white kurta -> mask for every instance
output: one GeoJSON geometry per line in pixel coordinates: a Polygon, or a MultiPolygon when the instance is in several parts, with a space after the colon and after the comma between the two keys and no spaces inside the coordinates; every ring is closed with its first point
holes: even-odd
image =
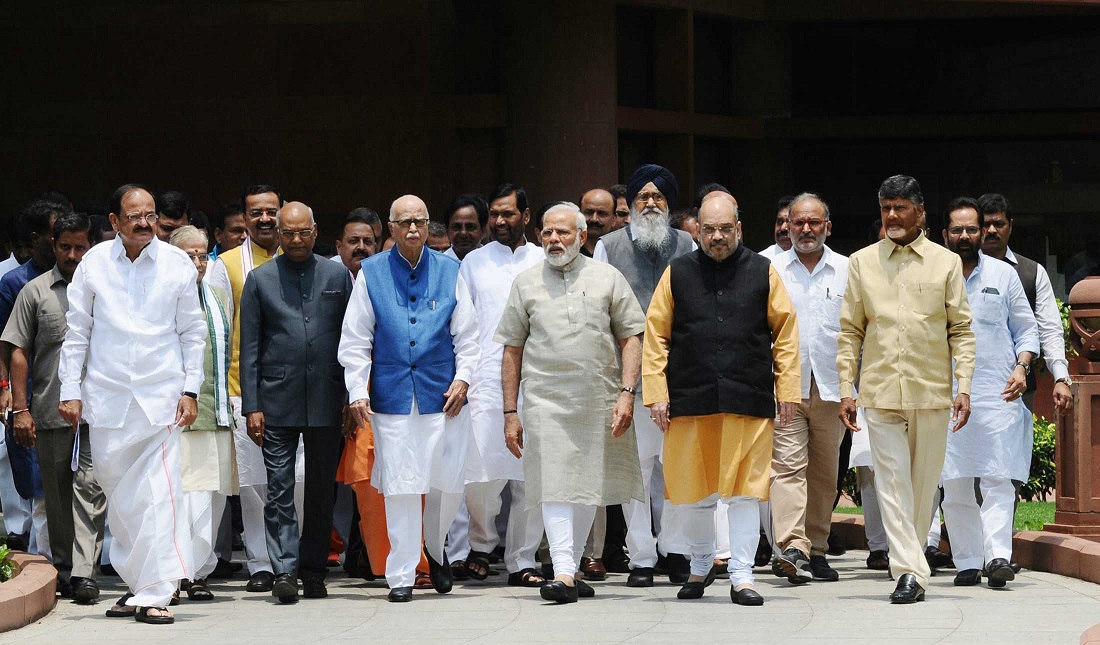
{"type": "Polygon", "coordinates": [[[1014,368],[1018,355],[1026,350],[1038,355],[1039,341],[1036,322],[1018,276],[1011,266],[980,254],[978,265],[964,283],[973,315],[972,326],[976,341],[975,367],[971,390],[971,415],[967,425],[957,432],[949,432],[943,474],[943,480],[968,477],[1006,477],[1025,482],[1029,475],[1033,438],[1032,419],[1021,398],[1011,402],[1003,401],[1001,393],[1014,368]]]}
{"type": "Polygon", "coordinates": [[[479,333],[480,359],[468,394],[473,438],[466,462],[466,480],[472,482],[486,482],[496,480],[523,480],[523,461],[515,458],[507,448],[504,439],[503,399],[501,381],[502,345],[493,339],[505,307],[513,280],[521,272],[542,262],[545,256],[542,248],[530,243],[519,246],[514,252],[508,247],[496,241],[468,253],[462,264],[460,275],[468,286],[478,322],[479,333]]]}
{"type": "MultiPolygon", "coordinates": [[[[462,492],[465,481],[465,463],[469,433],[469,413],[465,410],[457,417],[448,420],[444,413],[420,414],[414,405],[410,415],[375,414],[372,420],[376,454],[371,483],[384,495],[425,494],[432,488],[455,493],[462,492]]],[[[376,325],[386,323],[376,319],[364,273],[359,271],[344,319],[338,357],[345,370],[345,379],[351,402],[368,398],[372,362],[371,357],[376,325]]],[[[450,331],[455,351],[456,371],[454,379],[470,383],[479,359],[478,324],[466,282],[459,275],[456,285],[456,305],[451,317],[450,331]]]]}

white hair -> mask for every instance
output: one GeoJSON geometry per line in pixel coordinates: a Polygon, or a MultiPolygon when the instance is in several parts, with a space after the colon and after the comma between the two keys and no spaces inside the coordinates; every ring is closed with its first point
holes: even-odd
{"type": "MultiPolygon", "coordinates": [[[[404,195],[392,201],[389,211],[389,221],[392,222],[396,221],[396,212],[395,208],[397,203],[406,197],[416,197],[415,195],[404,195]]],[[[428,213],[427,207],[423,200],[420,200],[423,205],[424,203],[424,210],[425,216],[430,219],[430,215],[428,213]]],[[[418,200],[421,198],[417,197],[418,200]]]]}
{"type": "Polygon", "coordinates": [[[192,242],[200,243],[204,246],[208,246],[208,238],[205,231],[192,225],[185,225],[173,231],[169,238],[169,243],[174,246],[179,247],[192,242]]]}
{"type": "Polygon", "coordinates": [[[830,219],[830,214],[829,207],[819,195],[811,192],[803,192],[793,198],[788,207],[793,209],[794,206],[799,203],[805,201],[815,201],[819,203],[823,210],[823,217],[826,221],[830,219]]]}
{"type": "Polygon", "coordinates": [[[576,219],[576,227],[578,232],[587,230],[587,223],[584,215],[575,203],[564,201],[556,204],[548,209],[543,215],[543,221],[545,224],[545,218],[552,213],[561,211],[574,212],[576,219]]]}

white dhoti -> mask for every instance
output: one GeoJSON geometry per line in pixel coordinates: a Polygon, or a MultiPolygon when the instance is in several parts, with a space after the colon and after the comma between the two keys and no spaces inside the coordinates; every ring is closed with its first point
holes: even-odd
{"type": "Polygon", "coordinates": [[[415,568],[420,559],[421,533],[429,557],[441,564],[445,562],[443,542],[461,504],[465,483],[465,463],[470,432],[470,414],[466,408],[455,418],[448,418],[445,413],[420,414],[414,398],[409,415],[374,414],[371,423],[375,441],[375,460],[370,482],[386,499],[387,531],[391,548],[386,564],[386,579],[391,588],[412,587],[415,581],[415,568]],[[422,507],[420,495],[426,496],[422,507]]]}
{"type": "Polygon", "coordinates": [[[185,505],[187,509],[188,521],[191,531],[192,559],[195,569],[194,580],[205,580],[217,565],[218,559],[214,549],[219,524],[226,505],[226,495],[213,491],[193,491],[185,493],[185,505]]]}
{"type": "Polygon", "coordinates": [[[96,476],[107,498],[108,519],[113,533],[110,557],[113,566],[134,595],[126,603],[132,606],[167,607],[180,579],[193,577],[192,551],[180,470],[180,429],[152,425],[136,402],[131,401],[122,428],[91,427],[90,446],[96,476]]]}
{"type": "Polygon", "coordinates": [[[215,546],[228,495],[237,494],[237,465],[234,453],[234,438],[228,430],[211,431],[191,430],[183,433],[181,437],[181,470],[189,525],[191,529],[192,555],[196,580],[205,579],[217,565],[215,546]]]}

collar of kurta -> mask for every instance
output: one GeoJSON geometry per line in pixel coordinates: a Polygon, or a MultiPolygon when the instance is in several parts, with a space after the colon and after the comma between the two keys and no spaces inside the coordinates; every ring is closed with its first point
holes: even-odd
{"type": "MultiPolygon", "coordinates": [[[[152,239],[139,253],[138,257],[134,260],[135,262],[145,254],[152,260],[157,260],[159,246],[161,242],[155,235],[152,239]]],[[[112,242],[112,256],[116,258],[126,258],[126,250],[123,241],[121,233],[116,236],[112,242]]]]}
{"type": "Polygon", "coordinates": [[[925,245],[929,243],[922,229],[916,239],[906,245],[900,245],[896,243],[888,237],[884,238],[883,242],[887,244],[887,256],[891,255],[895,252],[905,248],[909,248],[920,257],[924,257],[927,249],[925,245]]]}
{"type": "Polygon", "coordinates": [[[1003,259],[1014,266],[1018,265],[1019,263],[1015,255],[1010,247],[1006,247],[1006,251],[1005,255],[1003,259]]]}
{"type": "Polygon", "coordinates": [[[570,271],[578,270],[583,267],[584,263],[588,261],[587,257],[578,253],[577,257],[568,263],[562,266],[556,266],[547,261],[545,265],[556,271],[563,273],[572,272],[570,271]]]}
{"type": "MultiPolygon", "coordinates": [[[[810,274],[812,275],[820,271],[822,267],[827,266],[835,268],[835,254],[827,245],[823,245],[823,254],[814,269],[810,274]]],[[[785,269],[796,263],[800,264],[805,270],[805,265],[801,263],[799,256],[792,245],[792,249],[782,252],[783,264],[785,269]]]]}
{"type": "Polygon", "coordinates": [[[297,262],[292,260],[284,254],[280,254],[276,261],[284,262],[287,267],[297,270],[309,268],[316,264],[317,260],[316,254],[312,254],[303,262],[297,262]]]}

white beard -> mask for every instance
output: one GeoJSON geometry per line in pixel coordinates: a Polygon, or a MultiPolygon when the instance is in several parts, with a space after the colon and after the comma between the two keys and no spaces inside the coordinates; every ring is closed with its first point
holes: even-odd
{"type": "Polygon", "coordinates": [[[563,254],[555,256],[547,254],[546,260],[552,267],[560,268],[568,264],[577,258],[580,252],[581,246],[579,234],[575,239],[574,243],[570,246],[565,248],[563,254]]]}
{"type": "Polygon", "coordinates": [[[668,230],[669,226],[669,212],[656,209],[649,209],[638,213],[631,209],[631,232],[634,239],[643,250],[648,251],[660,250],[667,242],[669,238],[668,230]]]}

